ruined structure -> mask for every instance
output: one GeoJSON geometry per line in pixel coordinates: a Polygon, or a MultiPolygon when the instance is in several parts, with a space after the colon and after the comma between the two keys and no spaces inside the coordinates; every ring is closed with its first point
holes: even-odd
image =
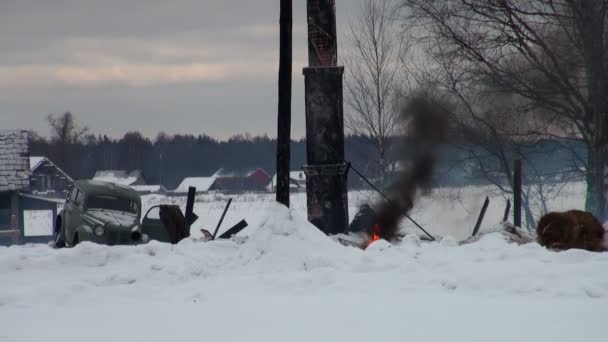
{"type": "Polygon", "coordinates": [[[328,235],[346,232],[348,224],[347,175],[348,167],[344,160],[343,83],[342,85],[344,67],[337,65],[337,43],[335,9],[335,0],[307,0],[309,67],[303,69],[305,79],[306,130],[307,144],[307,163],[303,168],[306,174],[308,220],[328,235]]]}

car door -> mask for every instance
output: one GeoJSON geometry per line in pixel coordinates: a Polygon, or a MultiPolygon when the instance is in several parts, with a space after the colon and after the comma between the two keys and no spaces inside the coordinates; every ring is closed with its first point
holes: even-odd
{"type": "Polygon", "coordinates": [[[82,219],[81,215],[83,214],[84,208],[84,193],[78,189],[73,205],[72,214],[70,220],[70,225],[72,233],[71,238],[72,236],[71,242],[74,243],[74,234],[76,233],[76,229],[82,224],[82,219]]]}
{"type": "Polygon", "coordinates": [[[78,191],[76,187],[72,186],[69,191],[64,207],[62,215],[62,226],[64,235],[63,238],[67,241],[72,241],[67,238],[72,235],[69,233],[70,221],[72,214],[73,203],[75,199],[76,195],[78,191]]]}
{"type": "Polygon", "coordinates": [[[161,205],[150,208],[142,220],[142,232],[147,235],[152,240],[156,240],[162,242],[171,242],[170,236],[165,226],[162,222],[160,217],[160,213],[161,205]]]}
{"type": "Polygon", "coordinates": [[[82,206],[84,195],[77,187],[73,187],[68,198],[68,200],[65,205],[64,220],[64,225],[66,242],[72,244],[74,237],[75,232],[77,228],[81,221],[80,215],[82,214],[82,206]],[[80,199],[80,203],[78,202],[80,199]]]}

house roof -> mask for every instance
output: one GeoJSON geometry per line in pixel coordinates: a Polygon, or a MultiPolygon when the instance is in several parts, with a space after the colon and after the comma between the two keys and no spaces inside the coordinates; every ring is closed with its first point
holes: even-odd
{"type": "Polygon", "coordinates": [[[166,188],[164,186],[160,185],[131,185],[129,186],[138,192],[166,192],[166,188]]]}
{"type": "Polygon", "coordinates": [[[270,177],[262,168],[253,168],[238,170],[230,170],[223,168],[221,168],[215,172],[211,177],[216,178],[225,178],[244,177],[248,177],[252,175],[259,170],[260,170],[266,174],[270,177]]]}
{"type": "Polygon", "coordinates": [[[215,177],[186,177],[181,183],[174,191],[180,193],[187,193],[190,186],[191,187],[196,187],[198,192],[207,191],[211,188],[214,183],[216,179],[215,177]]]}
{"type": "Polygon", "coordinates": [[[49,159],[45,157],[41,156],[30,156],[29,161],[30,169],[30,173],[32,173],[39,167],[46,162],[53,166],[54,167],[62,173],[69,181],[73,181],[73,179],[64,171],[55,164],[49,159]]]}
{"type": "Polygon", "coordinates": [[[141,170],[136,170],[129,172],[122,170],[100,170],[95,173],[93,180],[112,183],[128,186],[136,182],[141,175],[142,174],[141,170]]]}
{"type": "Polygon", "coordinates": [[[30,171],[32,172],[46,160],[49,160],[45,157],[35,156],[30,156],[29,159],[30,171]]]}
{"type": "Polygon", "coordinates": [[[29,133],[24,130],[0,130],[0,191],[14,191],[27,190],[29,187],[29,133]]]}

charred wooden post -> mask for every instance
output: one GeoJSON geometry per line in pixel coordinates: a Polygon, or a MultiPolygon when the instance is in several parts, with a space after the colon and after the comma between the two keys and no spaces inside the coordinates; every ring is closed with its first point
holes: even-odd
{"type": "Polygon", "coordinates": [[[290,166],[291,112],[292,61],[292,23],[293,19],[292,0],[280,0],[280,50],[278,92],[278,116],[277,139],[277,166],[276,201],[289,207],[290,203],[290,182],[289,178],[290,166]]]}
{"type": "Polygon", "coordinates": [[[305,88],[307,155],[307,164],[303,168],[307,176],[307,204],[309,221],[327,234],[337,234],[347,232],[348,224],[347,176],[349,167],[344,161],[343,83],[342,85],[344,67],[337,66],[337,43],[335,9],[335,0],[307,0],[309,67],[304,68],[305,88]]]}
{"type": "Polygon", "coordinates": [[[229,239],[233,236],[237,234],[248,226],[248,223],[244,220],[242,220],[235,225],[219,236],[218,239],[229,239]]]}
{"type": "Polygon", "coordinates": [[[506,222],[508,221],[508,217],[510,212],[511,204],[510,200],[507,200],[507,201],[504,213],[502,222],[506,222]]]}
{"type": "Polygon", "coordinates": [[[473,231],[472,236],[476,236],[479,231],[480,228],[486,213],[488,207],[490,202],[489,197],[486,197],[475,226],[473,231]]]}
{"type": "Polygon", "coordinates": [[[212,240],[215,240],[220,227],[221,227],[222,224],[226,214],[232,202],[232,198],[230,198],[227,203],[222,214],[214,232],[212,236],[212,240]]]}
{"type": "Polygon", "coordinates": [[[193,210],[196,192],[196,188],[194,187],[189,187],[187,197],[185,212],[185,223],[188,228],[189,228],[193,221],[192,219],[193,217],[193,210]]]}
{"type": "Polygon", "coordinates": [[[521,227],[522,197],[522,161],[518,159],[514,163],[514,178],[513,182],[514,186],[514,202],[513,200],[514,225],[517,227],[521,227]]]}

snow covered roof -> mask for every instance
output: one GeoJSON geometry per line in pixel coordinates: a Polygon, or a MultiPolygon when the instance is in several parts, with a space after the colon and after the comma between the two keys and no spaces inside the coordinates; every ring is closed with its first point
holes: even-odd
{"type": "Polygon", "coordinates": [[[14,191],[27,190],[29,187],[29,133],[24,130],[2,130],[0,133],[0,191],[14,191]]]}
{"type": "Polygon", "coordinates": [[[136,182],[141,175],[141,170],[136,170],[129,172],[122,170],[100,170],[95,173],[93,180],[107,182],[112,183],[129,186],[136,182]]]}
{"type": "Polygon", "coordinates": [[[181,184],[173,191],[179,193],[187,193],[190,186],[191,187],[196,187],[197,192],[209,191],[216,179],[215,177],[189,177],[184,179],[181,184]]]}
{"type": "Polygon", "coordinates": [[[45,157],[35,156],[30,156],[29,160],[30,166],[30,171],[32,171],[32,172],[41,164],[46,160],[49,160],[45,157]]]}
{"type": "Polygon", "coordinates": [[[130,187],[137,191],[138,192],[147,192],[154,193],[165,192],[167,191],[165,187],[161,185],[131,185],[130,187]]]}
{"type": "Polygon", "coordinates": [[[30,169],[30,173],[32,173],[39,167],[46,162],[47,163],[48,163],[54,167],[62,173],[69,181],[73,181],[73,179],[65,172],[55,164],[49,159],[45,157],[41,156],[30,156],[29,161],[30,169]]]}
{"type": "Polygon", "coordinates": [[[216,178],[223,178],[244,177],[248,177],[250,176],[259,170],[264,171],[262,172],[266,173],[263,169],[259,168],[252,168],[240,170],[228,170],[224,168],[220,168],[219,170],[214,173],[211,177],[216,178]]]}

